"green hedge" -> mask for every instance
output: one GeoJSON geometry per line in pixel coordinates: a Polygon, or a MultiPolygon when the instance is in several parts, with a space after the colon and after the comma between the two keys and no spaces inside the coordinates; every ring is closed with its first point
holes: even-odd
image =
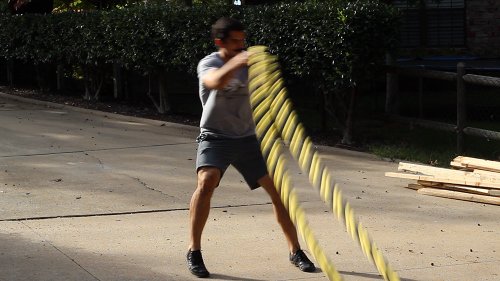
{"type": "Polygon", "coordinates": [[[194,73],[198,61],[205,55],[214,50],[209,34],[210,25],[222,15],[238,17],[248,26],[248,44],[261,44],[270,46],[270,50],[278,55],[286,71],[299,77],[321,77],[325,82],[350,83],[359,79],[370,66],[382,61],[386,50],[395,46],[397,35],[397,14],[395,10],[377,1],[354,1],[349,4],[284,4],[246,7],[197,5],[190,7],[167,5],[142,5],[120,10],[42,15],[24,15],[20,16],[0,15],[0,58],[8,60],[19,60],[37,65],[44,63],[61,63],[96,66],[113,62],[120,62],[127,67],[147,72],[159,68],[194,73]]]}

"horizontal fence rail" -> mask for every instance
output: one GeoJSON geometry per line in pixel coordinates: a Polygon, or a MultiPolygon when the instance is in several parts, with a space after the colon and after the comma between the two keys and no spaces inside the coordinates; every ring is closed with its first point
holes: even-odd
{"type": "Polygon", "coordinates": [[[406,123],[407,123],[413,126],[420,126],[418,127],[433,129],[442,131],[451,132],[455,133],[457,131],[457,127],[455,124],[451,124],[442,122],[435,121],[401,116],[397,115],[388,115],[388,116],[391,120],[395,120],[399,122],[406,123]]]}
{"type": "Polygon", "coordinates": [[[394,63],[394,59],[388,59],[389,64],[385,67],[387,83],[386,96],[386,115],[393,120],[401,122],[409,123],[413,125],[442,131],[453,132],[457,133],[457,152],[462,153],[464,149],[464,135],[468,135],[485,138],[489,140],[500,140],[500,132],[489,130],[465,126],[466,122],[466,103],[465,99],[466,87],[466,83],[500,88],[500,78],[473,74],[465,74],[465,63],[461,62],[457,63],[457,73],[451,72],[418,68],[411,68],[392,65],[389,63],[394,63]],[[403,117],[394,113],[398,111],[390,107],[396,104],[394,100],[397,96],[398,82],[397,76],[403,76],[416,77],[420,79],[419,84],[420,106],[421,108],[422,84],[422,78],[450,81],[456,81],[457,105],[457,120],[456,124],[452,124],[416,118],[403,117]]]}
{"type": "Polygon", "coordinates": [[[394,73],[399,75],[426,78],[434,79],[451,81],[455,81],[457,74],[452,72],[449,72],[433,70],[414,68],[410,68],[393,66],[389,66],[385,68],[388,73],[394,73]]]}
{"type": "Polygon", "coordinates": [[[462,130],[468,135],[470,135],[479,137],[483,137],[489,140],[500,140],[500,132],[493,131],[489,130],[482,129],[471,127],[467,127],[462,130]]]}
{"type": "Polygon", "coordinates": [[[467,74],[463,76],[463,80],[466,82],[485,86],[500,87],[500,78],[478,75],[471,74],[467,74]]]}

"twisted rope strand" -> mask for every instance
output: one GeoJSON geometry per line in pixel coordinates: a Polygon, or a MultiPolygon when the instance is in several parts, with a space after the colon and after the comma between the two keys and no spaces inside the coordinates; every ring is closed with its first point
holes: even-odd
{"type": "Polygon", "coordinates": [[[269,111],[270,103],[268,92],[276,88],[271,87],[278,81],[280,77],[276,71],[277,64],[270,64],[265,60],[255,60],[256,58],[261,59],[266,58],[262,56],[256,56],[253,63],[250,67],[250,80],[249,87],[252,94],[251,101],[254,118],[256,122],[256,131],[260,141],[263,155],[266,160],[269,171],[272,176],[281,199],[289,213],[292,222],[297,226],[299,234],[301,235],[312,255],[329,280],[334,281],[342,281],[343,279],[326,255],[315,237],[306,217],[305,212],[301,206],[294,188],[293,188],[286,163],[286,157],[284,156],[282,140],[276,127],[269,111]],[[272,76],[269,70],[274,71],[272,76]]]}
{"type": "MultiPolygon", "coordinates": [[[[287,95],[276,58],[267,53],[266,47],[258,46],[249,49],[253,54],[250,59],[249,82],[251,97],[251,102],[254,107],[254,115],[257,125],[257,132],[263,139],[262,147],[268,149],[268,142],[280,139],[288,143],[290,152],[304,172],[308,174],[309,180],[319,193],[322,200],[329,205],[338,220],[343,221],[349,234],[359,244],[362,251],[375,266],[386,281],[400,281],[399,276],[390,266],[380,250],[372,240],[367,231],[357,219],[353,210],[349,203],[342,197],[342,193],[337,184],[333,179],[330,172],[306,132],[305,127],[301,124],[290,100],[287,95]]],[[[290,214],[296,218],[298,214],[290,214]]],[[[293,206],[292,211],[299,207],[293,206]]],[[[305,223],[299,221],[299,226],[305,223]]],[[[289,197],[295,198],[296,194],[289,197]]],[[[304,232],[307,236],[310,232],[304,232]]],[[[320,247],[316,243],[314,247],[320,247]]]]}

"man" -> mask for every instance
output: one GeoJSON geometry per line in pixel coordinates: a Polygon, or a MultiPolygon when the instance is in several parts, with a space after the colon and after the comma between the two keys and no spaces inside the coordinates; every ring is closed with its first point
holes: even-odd
{"type": "Polygon", "coordinates": [[[269,175],[255,133],[255,124],[253,120],[249,99],[247,62],[249,55],[245,50],[245,34],[243,25],[237,20],[229,18],[221,18],[212,27],[212,35],[218,50],[202,59],[198,65],[199,89],[200,98],[203,106],[203,110],[200,123],[201,133],[198,138],[197,167],[197,186],[190,203],[190,242],[187,258],[188,267],[191,273],[201,278],[209,276],[201,254],[201,236],[209,214],[211,198],[223,175],[228,166],[232,165],[240,172],[251,189],[255,189],[262,186],[271,198],[275,215],[285,235],[290,253],[289,258],[291,262],[301,270],[307,272],[315,271],[315,266],[307,257],[300,247],[296,230],[281,200],[272,180],[269,175]]]}

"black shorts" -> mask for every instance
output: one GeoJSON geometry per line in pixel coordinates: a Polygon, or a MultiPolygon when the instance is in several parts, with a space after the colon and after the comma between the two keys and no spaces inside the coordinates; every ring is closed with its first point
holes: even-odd
{"type": "Polygon", "coordinates": [[[259,187],[258,180],[268,174],[267,167],[261,152],[259,143],[255,135],[242,138],[221,138],[205,134],[201,134],[198,138],[198,146],[196,166],[197,171],[202,167],[210,166],[219,168],[222,176],[230,164],[233,165],[238,172],[242,175],[250,188],[254,189],[259,187]]]}

